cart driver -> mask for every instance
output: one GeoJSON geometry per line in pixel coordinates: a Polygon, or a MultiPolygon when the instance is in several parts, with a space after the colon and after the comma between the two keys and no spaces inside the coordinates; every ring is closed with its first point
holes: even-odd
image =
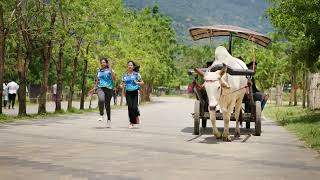
{"type": "MultiPolygon", "coordinates": [[[[264,92],[261,92],[257,89],[254,77],[252,77],[252,89],[254,101],[260,101],[261,103],[261,110],[263,110],[269,97],[268,95],[263,93],[264,92]]],[[[251,63],[247,64],[248,69],[253,69],[253,62],[249,62],[251,63]]],[[[255,61],[255,67],[257,67],[257,63],[255,61]]],[[[256,68],[253,70],[256,71],[256,68]]]]}

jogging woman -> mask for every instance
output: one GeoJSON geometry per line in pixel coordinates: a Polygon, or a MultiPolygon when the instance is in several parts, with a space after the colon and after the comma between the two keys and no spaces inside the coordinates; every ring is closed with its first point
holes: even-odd
{"type": "Polygon", "coordinates": [[[107,118],[107,126],[109,129],[111,126],[111,113],[110,102],[113,95],[114,82],[116,80],[114,71],[112,69],[111,64],[108,63],[108,59],[103,57],[100,61],[101,65],[101,69],[97,70],[96,77],[96,88],[92,90],[96,90],[98,97],[98,103],[100,115],[99,121],[105,120],[107,118]],[[104,109],[105,107],[107,116],[108,117],[104,116],[104,109]]]}
{"type": "Polygon", "coordinates": [[[127,65],[128,65],[128,67],[127,72],[123,75],[122,80],[122,85],[121,83],[122,88],[125,88],[127,105],[128,105],[128,112],[130,123],[129,122],[129,127],[130,129],[134,128],[134,125],[140,123],[140,113],[138,109],[138,92],[140,88],[140,86],[144,85],[144,83],[141,78],[141,75],[137,72],[135,70],[136,66],[134,62],[133,61],[129,61],[127,65]]]}

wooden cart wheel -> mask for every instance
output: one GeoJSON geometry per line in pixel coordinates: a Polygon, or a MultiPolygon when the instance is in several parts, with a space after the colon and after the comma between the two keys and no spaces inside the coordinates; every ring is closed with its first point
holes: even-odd
{"type": "Polygon", "coordinates": [[[242,126],[242,122],[245,121],[246,125],[246,129],[250,129],[250,120],[248,123],[247,120],[248,119],[244,118],[244,114],[247,112],[242,112],[241,110],[239,116],[239,121],[241,122],[241,126],[242,126]]]}
{"type": "Polygon", "coordinates": [[[207,120],[208,119],[204,118],[202,120],[202,127],[205,128],[207,127],[207,120]]]}
{"type": "Polygon", "coordinates": [[[246,129],[250,129],[250,120],[249,123],[247,120],[246,123],[246,129]]]}
{"type": "Polygon", "coordinates": [[[256,101],[256,105],[255,109],[256,109],[255,126],[255,134],[256,136],[260,136],[261,134],[261,103],[260,101],[256,101]]]}
{"type": "Polygon", "coordinates": [[[198,99],[196,102],[195,100],[194,109],[194,133],[195,135],[199,135],[200,123],[200,102],[198,99]]]}

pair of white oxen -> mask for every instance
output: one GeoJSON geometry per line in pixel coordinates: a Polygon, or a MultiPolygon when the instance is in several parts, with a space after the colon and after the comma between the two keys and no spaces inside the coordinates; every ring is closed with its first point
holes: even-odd
{"type": "Polygon", "coordinates": [[[245,87],[247,86],[247,78],[244,76],[234,76],[227,73],[227,66],[236,69],[248,69],[245,63],[237,58],[231,56],[225,47],[220,46],[215,49],[215,59],[211,67],[216,65],[223,64],[223,69],[213,72],[208,71],[204,74],[205,86],[209,101],[209,107],[210,119],[212,123],[213,133],[216,138],[221,138],[225,141],[231,141],[229,133],[229,125],[231,114],[235,108],[236,127],[235,132],[235,137],[240,137],[239,118],[240,112],[243,98],[247,90],[245,87]],[[216,126],[216,107],[219,106],[221,111],[223,114],[224,126],[224,130],[222,136],[216,126]]]}

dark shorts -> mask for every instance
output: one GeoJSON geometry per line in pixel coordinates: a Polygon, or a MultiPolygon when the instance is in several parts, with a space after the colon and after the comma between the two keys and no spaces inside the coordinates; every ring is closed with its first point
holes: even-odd
{"type": "Polygon", "coordinates": [[[253,94],[254,101],[263,101],[263,100],[265,96],[265,94],[261,92],[257,92],[253,94]]]}
{"type": "Polygon", "coordinates": [[[15,101],[16,98],[16,94],[9,94],[8,98],[10,102],[11,101],[15,101]]]}
{"type": "MultiPolygon", "coordinates": [[[[253,93],[254,102],[255,101],[261,101],[262,102],[265,97],[265,94],[261,92],[255,92],[257,93],[253,93]]],[[[243,102],[249,102],[249,95],[247,94],[246,93],[243,99],[243,102]]]]}
{"type": "Polygon", "coordinates": [[[57,101],[57,94],[52,94],[52,99],[53,101],[57,101]]]}

